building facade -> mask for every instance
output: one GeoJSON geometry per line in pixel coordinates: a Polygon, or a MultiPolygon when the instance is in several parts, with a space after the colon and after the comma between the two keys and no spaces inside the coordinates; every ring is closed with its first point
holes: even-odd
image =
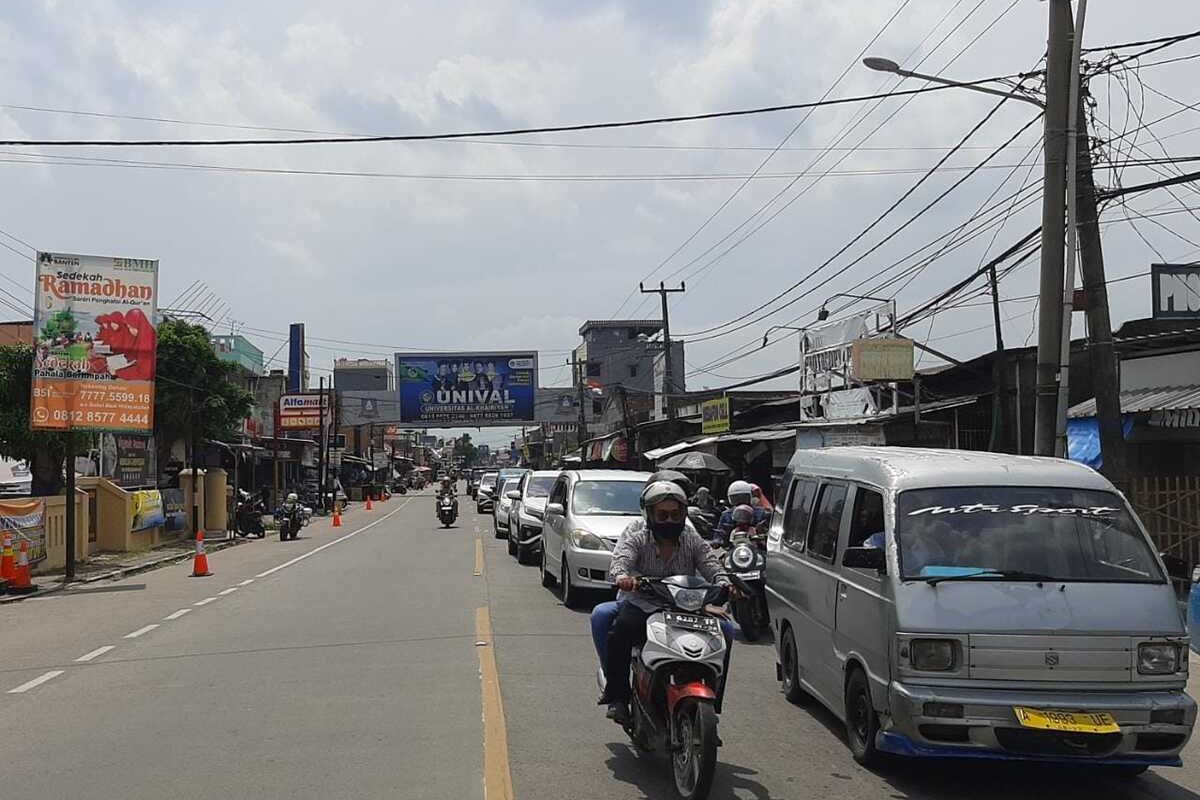
{"type": "Polygon", "coordinates": [[[342,358],[335,360],[333,378],[335,388],[341,391],[395,391],[394,367],[391,360],[353,359],[342,358]]]}
{"type": "Polygon", "coordinates": [[[242,335],[215,335],[211,336],[213,348],[221,360],[238,364],[254,375],[262,375],[264,371],[264,356],[263,352],[242,335]]]}
{"type": "MultiPolygon", "coordinates": [[[[578,330],[583,342],[573,353],[575,387],[584,382],[584,410],[590,436],[602,435],[655,417],[657,407],[661,413],[664,402],[664,347],[661,339],[662,323],[658,320],[589,320],[578,330]]],[[[673,393],[681,393],[686,390],[683,341],[672,342],[673,393]]]]}

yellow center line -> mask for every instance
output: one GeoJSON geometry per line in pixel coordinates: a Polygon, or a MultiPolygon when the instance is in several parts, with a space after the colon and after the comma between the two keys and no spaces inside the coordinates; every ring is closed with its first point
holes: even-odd
{"type": "Polygon", "coordinates": [[[481,538],[476,538],[474,576],[481,576],[484,569],[484,558],[483,547],[481,538]]]}
{"type": "Polygon", "coordinates": [[[506,725],[494,650],[489,610],[486,606],[476,610],[476,630],[481,686],[484,734],[484,800],[513,800],[513,792],[509,761],[506,725]]]}

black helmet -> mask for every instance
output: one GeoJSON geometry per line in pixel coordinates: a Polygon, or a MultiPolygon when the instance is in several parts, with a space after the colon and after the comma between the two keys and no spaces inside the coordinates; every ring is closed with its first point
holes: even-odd
{"type": "Polygon", "coordinates": [[[666,481],[676,484],[684,493],[686,497],[690,499],[693,495],[695,490],[695,485],[693,481],[682,473],[674,470],[664,469],[656,472],[647,479],[647,485],[654,482],[661,481],[666,481]]]}

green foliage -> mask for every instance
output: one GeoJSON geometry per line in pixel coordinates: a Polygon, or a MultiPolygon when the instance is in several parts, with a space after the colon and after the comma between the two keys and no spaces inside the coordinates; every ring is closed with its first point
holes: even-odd
{"type": "Polygon", "coordinates": [[[48,341],[63,336],[72,337],[77,329],[77,321],[70,309],[62,309],[54,314],[45,322],[39,335],[40,340],[48,341]]]}
{"type": "Polygon", "coordinates": [[[37,495],[61,494],[63,487],[62,463],[65,457],[69,435],[75,436],[75,453],[86,454],[91,434],[82,433],[70,434],[30,430],[30,416],[33,350],[25,345],[0,347],[0,457],[29,462],[32,475],[32,494],[37,495]]]}
{"type": "Polygon", "coordinates": [[[457,459],[461,458],[464,465],[469,467],[475,464],[478,459],[478,449],[473,443],[469,434],[464,434],[455,443],[453,452],[453,456],[457,459]]]}

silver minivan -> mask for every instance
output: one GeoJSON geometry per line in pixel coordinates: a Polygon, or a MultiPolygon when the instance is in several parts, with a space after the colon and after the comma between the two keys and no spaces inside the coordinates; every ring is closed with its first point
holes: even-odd
{"type": "Polygon", "coordinates": [[[1152,765],[1178,765],[1195,720],[1196,703],[1184,693],[1188,675],[1188,638],[1174,591],[1145,530],[1121,494],[1096,471],[1070,461],[974,452],[875,447],[797,450],[784,476],[785,495],[771,523],[766,574],[767,595],[776,644],[778,676],[789,701],[814,697],[845,722],[851,751],[859,763],[871,763],[882,753],[929,757],[978,757],[1112,765],[1118,771],[1135,774],[1152,765]]]}

